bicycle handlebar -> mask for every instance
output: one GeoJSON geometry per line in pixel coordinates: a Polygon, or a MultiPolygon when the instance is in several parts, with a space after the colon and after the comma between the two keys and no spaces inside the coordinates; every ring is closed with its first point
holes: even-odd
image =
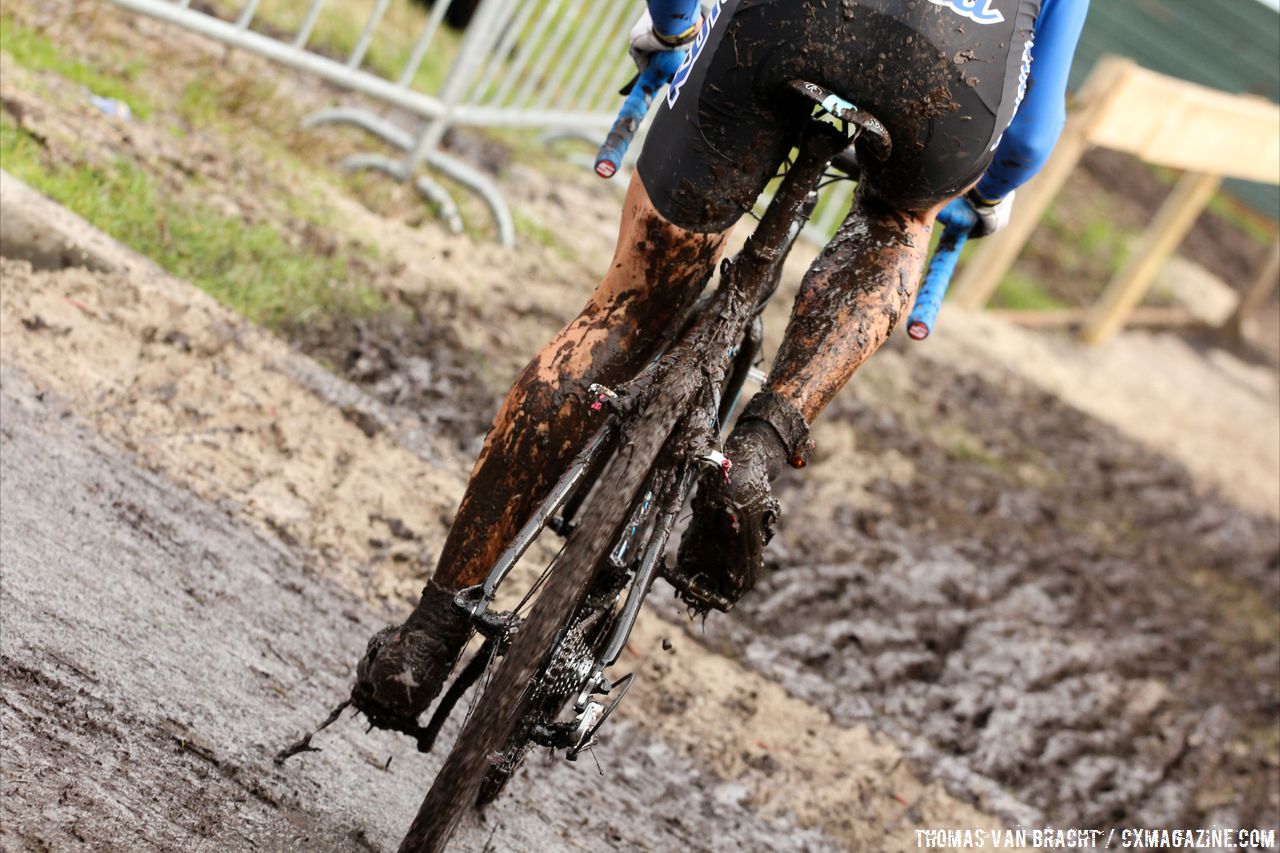
{"type": "Polygon", "coordinates": [[[684,59],[687,52],[683,49],[654,53],[643,71],[639,74],[626,98],[610,131],[599,150],[595,164],[595,171],[601,178],[609,179],[616,173],[636,131],[648,112],[652,100],[661,87],[670,81],[684,59]]]}
{"type": "Polygon", "coordinates": [[[964,245],[977,222],[977,215],[963,200],[957,199],[945,208],[945,220],[940,214],[939,221],[946,221],[943,233],[918,293],[915,304],[908,318],[907,333],[914,340],[922,340],[928,337],[934,326],[958,259],[964,245]]]}

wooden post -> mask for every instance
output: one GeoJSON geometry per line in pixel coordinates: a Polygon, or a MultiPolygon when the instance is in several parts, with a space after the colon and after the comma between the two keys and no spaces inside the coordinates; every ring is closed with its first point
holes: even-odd
{"type": "Polygon", "coordinates": [[[1040,173],[1018,192],[1011,221],[1000,233],[977,243],[974,252],[965,264],[952,289],[955,304],[970,310],[980,309],[990,300],[1001,281],[1038,225],[1044,213],[1077,164],[1087,147],[1083,116],[1074,116],[1068,122],[1052,156],[1040,173]]]}
{"type": "Polygon", "coordinates": [[[1246,325],[1265,303],[1267,299],[1280,285],[1280,238],[1272,244],[1270,251],[1249,288],[1240,300],[1232,315],[1220,326],[1220,331],[1228,337],[1243,341],[1246,325]]]}
{"type": "Polygon", "coordinates": [[[1089,128],[1096,118],[1107,106],[1108,94],[1114,91],[1120,78],[1130,69],[1136,67],[1131,60],[1108,56],[1100,60],[1077,95],[1081,107],[1070,115],[1052,156],[1037,176],[1018,192],[1011,221],[1000,233],[979,242],[951,288],[955,304],[971,310],[980,309],[988,302],[1038,224],[1042,216],[1089,146],[1089,128]]]}
{"type": "Polygon", "coordinates": [[[1161,207],[1152,223],[1144,233],[1133,254],[1116,273],[1099,300],[1092,308],[1081,332],[1082,341],[1090,345],[1098,345],[1110,339],[1122,328],[1127,317],[1142,300],[1167,258],[1173,253],[1221,183],[1221,175],[1186,172],[1161,207]]]}

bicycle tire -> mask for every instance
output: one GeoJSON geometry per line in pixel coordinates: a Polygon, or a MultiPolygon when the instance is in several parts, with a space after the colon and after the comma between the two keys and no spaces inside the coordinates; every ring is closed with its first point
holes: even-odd
{"type": "Polygon", "coordinates": [[[564,551],[501,662],[432,784],[399,849],[400,853],[436,853],[442,851],[465,813],[474,806],[495,749],[504,747],[525,711],[534,675],[585,595],[593,572],[625,521],[633,501],[677,422],[704,382],[695,359],[672,359],[662,387],[634,424],[625,430],[622,443],[600,480],[599,497],[586,508],[581,526],[567,542],[564,551]]]}

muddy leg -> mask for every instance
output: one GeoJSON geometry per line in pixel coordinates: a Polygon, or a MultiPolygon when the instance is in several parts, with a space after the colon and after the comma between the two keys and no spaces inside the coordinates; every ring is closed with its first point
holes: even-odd
{"type": "Polygon", "coordinates": [[[454,590],[482,582],[498,556],[600,423],[585,401],[590,383],[621,384],[648,363],[696,298],[713,271],[727,233],[701,234],[680,229],[656,213],[639,179],[633,175],[624,208],[618,244],[610,269],[579,315],[567,325],[524,368],[496,415],[434,573],[413,613],[400,628],[388,628],[373,639],[359,667],[353,697],[373,722],[382,710],[397,716],[415,716],[433,699],[466,637],[466,620],[448,604],[454,590]]]}
{"type": "Polygon", "coordinates": [[[509,541],[600,422],[585,403],[590,383],[619,384],[632,376],[650,360],[710,277],[721,250],[724,234],[698,234],[675,227],[655,212],[640,181],[633,175],[626,200],[618,244],[610,269],[580,314],[566,326],[523,369],[496,416],[442,552],[434,579],[441,586],[455,589],[480,582],[509,541]]]}
{"type": "Polygon", "coordinates": [[[676,570],[667,575],[692,608],[728,610],[756,584],[762,565],[762,554],[781,510],[770,489],[786,462],[801,466],[809,450],[808,426],[864,360],[882,345],[907,309],[924,263],[934,211],[916,215],[888,207],[860,193],[844,226],[807,272],[777,357],[764,389],[746,406],[723,450],[734,463],[729,478],[708,475],[701,480],[693,505],[693,521],[681,542],[676,570]]]}
{"type": "Polygon", "coordinates": [[[845,224],[807,272],[765,388],[798,410],[810,424],[861,364],[882,345],[907,310],[921,275],[936,209],[918,214],[894,209],[860,192],[845,224]]]}

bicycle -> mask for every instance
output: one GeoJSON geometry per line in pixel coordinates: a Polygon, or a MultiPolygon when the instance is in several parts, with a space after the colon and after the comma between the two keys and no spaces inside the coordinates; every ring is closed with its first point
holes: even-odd
{"type": "MultiPolygon", "coordinates": [[[[722,263],[719,286],[695,306],[673,345],[629,382],[615,390],[593,385],[585,404],[601,414],[602,424],[494,565],[484,583],[458,592],[454,604],[468,613],[485,643],[449,688],[425,730],[415,730],[420,749],[427,749],[457,702],[493,661],[492,673],[399,848],[401,852],[442,850],[465,812],[496,798],[533,746],[562,751],[572,761],[596,743],[597,734],[631,686],[634,673],[613,679],[605,673],[617,663],[653,582],[661,575],[687,603],[701,609],[728,610],[733,604],[663,562],[669,539],[703,466],[728,474],[731,463],[715,447],[763,344],[759,314],[775,290],[783,263],[816,199],[816,190],[835,157],[849,170],[848,152],[883,160],[891,150],[890,134],[878,120],[821,86],[796,79],[787,85],[790,95],[813,103],[813,118],[801,131],[797,153],[753,234],[735,257],[722,263]],[[491,611],[497,589],[538,535],[547,527],[565,537],[564,547],[519,607],[509,613],[491,611]]],[[[913,338],[928,336],[953,266],[972,224],[947,227],[907,326],[913,338]]],[[[668,70],[651,66],[637,80],[598,158],[597,173],[613,175],[639,122],[668,70]]]]}

